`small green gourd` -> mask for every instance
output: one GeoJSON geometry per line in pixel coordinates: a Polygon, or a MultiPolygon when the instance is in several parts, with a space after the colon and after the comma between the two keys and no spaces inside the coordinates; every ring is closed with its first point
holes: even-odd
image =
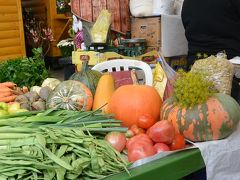
{"type": "Polygon", "coordinates": [[[94,96],[95,94],[98,82],[102,74],[99,72],[98,71],[89,69],[88,62],[89,61],[84,61],[82,67],[81,71],[79,72],[74,73],[69,79],[70,80],[74,80],[79,81],[87,86],[91,91],[94,96]]]}

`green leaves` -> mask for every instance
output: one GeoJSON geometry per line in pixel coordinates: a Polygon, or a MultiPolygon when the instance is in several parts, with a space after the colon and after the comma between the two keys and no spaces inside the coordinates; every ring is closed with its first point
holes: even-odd
{"type": "Polygon", "coordinates": [[[45,66],[45,63],[42,56],[42,52],[41,48],[37,48],[32,50],[34,54],[34,56],[29,58],[19,58],[12,60],[8,60],[0,64],[0,82],[4,82],[9,81],[16,83],[17,85],[21,87],[26,86],[30,88],[31,87],[37,85],[41,85],[44,79],[46,79],[49,75],[47,70],[45,66]]]}
{"type": "Polygon", "coordinates": [[[128,172],[127,168],[129,164],[110,144],[103,139],[102,133],[108,131],[116,131],[117,128],[121,131],[126,131],[126,128],[121,128],[117,126],[120,122],[113,119],[111,115],[102,115],[99,111],[85,112],[49,109],[45,111],[31,112],[25,112],[20,114],[10,115],[0,118],[0,144],[1,148],[0,155],[0,179],[33,179],[60,180],[91,179],[99,179],[115,173],[118,173],[124,170],[128,172]]]}

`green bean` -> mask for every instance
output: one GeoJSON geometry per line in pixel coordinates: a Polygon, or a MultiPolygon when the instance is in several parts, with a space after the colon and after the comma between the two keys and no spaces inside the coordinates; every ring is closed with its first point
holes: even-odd
{"type": "Polygon", "coordinates": [[[61,158],[66,152],[68,147],[67,145],[61,145],[58,151],[57,152],[57,157],[61,158]]]}
{"type": "Polygon", "coordinates": [[[12,167],[8,166],[10,167],[3,169],[0,170],[0,173],[11,172],[11,171],[20,170],[29,170],[35,172],[41,173],[39,170],[31,167],[26,167],[28,166],[24,167],[14,167],[10,166],[12,167]]]}
{"type": "Polygon", "coordinates": [[[106,177],[105,176],[97,174],[91,171],[86,171],[83,173],[91,177],[99,179],[106,177]]]}
{"type": "Polygon", "coordinates": [[[90,155],[86,153],[75,149],[72,151],[79,157],[88,157],[90,155]]]}
{"type": "Polygon", "coordinates": [[[66,169],[62,168],[57,168],[56,171],[57,180],[65,180],[66,169]]]}
{"type": "Polygon", "coordinates": [[[49,150],[49,149],[44,148],[42,149],[47,156],[56,163],[62,167],[63,167],[68,170],[72,170],[73,169],[72,166],[67,163],[58,157],[49,150]]]}
{"type": "Polygon", "coordinates": [[[78,145],[74,144],[68,144],[71,146],[75,148],[76,150],[84,152],[88,154],[89,152],[87,149],[83,148],[78,145]]]}
{"type": "Polygon", "coordinates": [[[125,169],[127,172],[127,167],[128,163],[122,158],[120,153],[116,152],[106,141],[97,138],[103,138],[106,132],[117,130],[124,132],[127,128],[120,128],[120,121],[113,120],[112,116],[104,116],[98,112],[71,112],[63,110],[59,111],[55,110],[50,110],[41,112],[34,116],[25,114],[24,115],[0,120],[3,122],[0,126],[0,171],[1,177],[9,179],[42,179],[46,180],[88,179],[102,178],[113,173],[119,172],[125,169]]]}

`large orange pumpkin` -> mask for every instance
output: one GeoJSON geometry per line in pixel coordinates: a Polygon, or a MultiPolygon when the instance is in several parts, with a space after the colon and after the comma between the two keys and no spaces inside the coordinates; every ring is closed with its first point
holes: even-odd
{"type": "Polygon", "coordinates": [[[134,124],[137,124],[137,119],[142,115],[148,114],[150,115],[157,120],[159,119],[160,114],[160,110],[162,103],[162,101],[157,91],[153,87],[145,85],[126,85],[118,88],[113,94],[111,99],[109,103],[109,106],[110,112],[114,114],[116,119],[121,120],[123,121],[123,125],[129,127],[134,124]]]}
{"type": "Polygon", "coordinates": [[[184,135],[184,137],[190,140],[195,142],[202,141],[215,140],[222,139],[230,135],[234,131],[237,126],[240,119],[240,107],[236,101],[228,95],[219,93],[212,97],[205,103],[195,106],[191,108],[180,108],[175,102],[174,98],[170,98],[165,101],[162,108],[161,113],[161,120],[168,120],[172,122],[174,126],[176,131],[184,135]]]}

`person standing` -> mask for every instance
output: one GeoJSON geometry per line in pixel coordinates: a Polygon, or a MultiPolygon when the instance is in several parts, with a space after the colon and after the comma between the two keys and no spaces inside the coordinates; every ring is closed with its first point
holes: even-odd
{"type": "MultiPolygon", "coordinates": [[[[211,55],[215,55],[219,52],[224,51],[226,54],[228,59],[232,59],[233,57],[240,56],[240,0],[184,0],[181,14],[182,18],[183,25],[185,29],[185,34],[188,41],[188,49],[187,66],[187,70],[191,69],[190,68],[198,58],[205,58],[211,55]]],[[[234,76],[232,86],[232,92],[231,94],[238,102],[240,105],[240,85],[239,87],[240,79],[235,78],[234,76]]]]}
{"type": "Polygon", "coordinates": [[[228,59],[230,59],[236,56],[240,56],[240,0],[184,0],[182,10],[182,20],[185,30],[185,34],[188,41],[188,66],[190,67],[195,61],[199,56],[204,54],[206,58],[206,56],[215,55],[221,51],[225,51],[228,59]]]}

